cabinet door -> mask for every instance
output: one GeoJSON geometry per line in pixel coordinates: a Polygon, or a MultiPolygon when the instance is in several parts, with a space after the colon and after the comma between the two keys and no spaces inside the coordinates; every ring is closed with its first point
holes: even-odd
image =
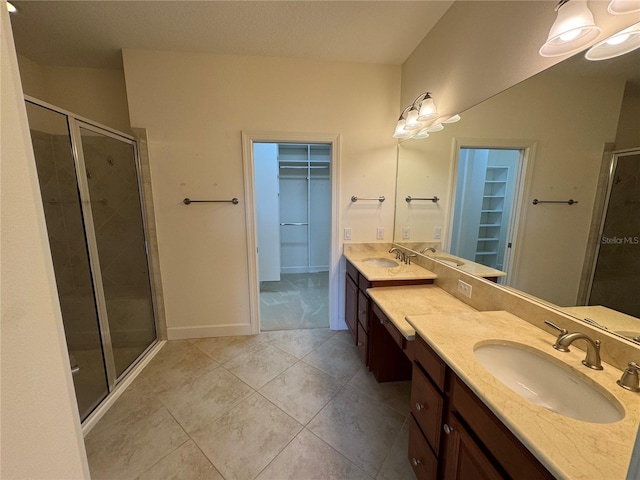
{"type": "Polygon", "coordinates": [[[454,415],[450,415],[447,420],[444,426],[445,448],[441,460],[444,465],[443,471],[445,480],[493,480],[507,478],[500,474],[498,470],[473,439],[454,415]]]}
{"type": "Polygon", "coordinates": [[[360,290],[358,293],[358,312],[357,317],[359,322],[365,331],[368,333],[369,327],[368,311],[369,307],[368,301],[368,297],[360,290]]]}
{"type": "Polygon", "coordinates": [[[346,275],[345,305],[345,321],[350,332],[354,339],[354,343],[357,343],[357,323],[358,313],[357,309],[358,303],[358,288],[356,284],[349,275],[346,275]]]}
{"type": "Polygon", "coordinates": [[[437,469],[438,463],[434,454],[431,450],[420,429],[411,415],[409,423],[409,443],[408,454],[411,465],[417,480],[435,480],[437,477],[437,469]]]}

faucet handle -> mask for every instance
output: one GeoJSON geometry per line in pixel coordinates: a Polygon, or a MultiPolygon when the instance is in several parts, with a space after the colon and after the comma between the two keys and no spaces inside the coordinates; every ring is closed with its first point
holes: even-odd
{"type": "Polygon", "coordinates": [[[415,254],[407,254],[405,258],[405,264],[406,262],[409,266],[411,263],[411,258],[416,257],[418,256],[415,254]]]}
{"type": "Polygon", "coordinates": [[[544,323],[550,326],[559,331],[561,335],[567,334],[568,332],[568,330],[559,326],[551,321],[545,320],[545,322],[544,323]]]}
{"type": "Polygon", "coordinates": [[[620,379],[616,383],[621,387],[634,392],[640,392],[640,381],[638,373],[640,366],[635,362],[629,362],[627,369],[623,373],[620,379]]]}
{"type": "Polygon", "coordinates": [[[559,326],[551,321],[545,320],[544,323],[552,327],[560,332],[553,346],[557,350],[563,352],[570,352],[569,348],[564,346],[560,344],[561,339],[568,334],[568,330],[559,326]]]}

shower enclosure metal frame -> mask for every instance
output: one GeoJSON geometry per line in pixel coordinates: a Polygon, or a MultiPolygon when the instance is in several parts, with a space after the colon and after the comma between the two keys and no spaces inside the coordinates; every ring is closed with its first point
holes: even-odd
{"type": "Polygon", "coordinates": [[[157,297],[154,283],[152,279],[152,267],[149,256],[148,240],[149,234],[147,214],[144,204],[145,196],[142,187],[142,174],[137,140],[133,137],[30,96],[24,95],[24,101],[66,116],[67,120],[80,199],[92,281],[95,299],[109,393],[112,393],[116,385],[125,378],[128,374],[147,353],[155,347],[159,340],[157,297]],[[133,150],[139,202],[145,246],[146,263],[149,274],[149,283],[155,338],[144,350],[121,374],[117,375],[106,302],[100,264],[97,239],[91,206],[91,201],[80,128],[132,145],[133,150]]]}

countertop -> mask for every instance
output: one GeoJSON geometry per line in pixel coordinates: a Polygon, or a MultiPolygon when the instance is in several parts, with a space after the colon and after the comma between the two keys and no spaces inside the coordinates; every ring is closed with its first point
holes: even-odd
{"type": "Polygon", "coordinates": [[[638,318],[634,317],[600,305],[588,306],[561,307],[561,310],[571,315],[581,319],[588,318],[607,328],[611,332],[624,336],[629,336],[633,337],[640,336],[640,322],[638,318]]]}
{"type": "Polygon", "coordinates": [[[438,278],[436,274],[416,264],[406,264],[398,261],[399,265],[391,268],[387,267],[377,267],[363,263],[363,260],[370,258],[385,258],[391,260],[395,260],[395,255],[389,254],[387,250],[375,250],[353,251],[346,249],[343,254],[359,271],[367,280],[372,281],[414,280],[427,279],[433,279],[438,278]]]}
{"type": "Polygon", "coordinates": [[[507,275],[506,272],[490,267],[462,258],[442,252],[437,252],[435,253],[428,253],[424,254],[426,257],[443,262],[467,273],[476,276],[486,278],[499,277],[503,277],[507,275]],[[459,263],[463,263],[460,266],[459,263]]]}
{"type": "Polygon", "coordinates": [[[556,477],[576,480],[625,479],[640,419],[640,394],[627,391],[615,385],[622,372],[605,363],[602,371],[591,370],[580,365],[585,353],[576,347],[567,353],[558,352],[551,347],[556,337],[507,312],[475,312],[467,313],[424,315],[408,315],[407,321],[465,383],[548,469],[556,477]],[[581,374],[604,387],[625,408],[625,417],[617,422],[606,424],[589,423],[562,416],[526,400],[505,386],[478,362],[473,352],[477,343],[492,340],[514,342],[527,345],[553,357],[573,367],[581,374]]]}
{"type": "Polygon", "coordinates": [[[476,310],[433,284],[428,285],[404,286],[371,288],[367,290],[367,294],[380,308],[406,339],[411,340],[415,339],[415,330],[405,319],[406,315],[419,314],[449,314],[475,312],[476,310]]]}

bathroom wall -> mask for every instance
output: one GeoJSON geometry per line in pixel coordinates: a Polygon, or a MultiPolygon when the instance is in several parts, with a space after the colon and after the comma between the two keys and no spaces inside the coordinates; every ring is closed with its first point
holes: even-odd
{"type": "Polygon", "coordinates": [[[19,66],[25,94],[29,95],[61,108],[125,133],[131,133],[126,92],[123,71],[106,69],[64,67],[40,65],[23,56],[18,56],[19,66]]]}
{"type": "Polygon", "coordinates": [[[400,66],[392,66],[313,61],[304,59],[229,56],[126,50],[123,54],[128,97],[132,125],[147,129],[169,337],[249,333],[249,287],[243,183],[241,131],[341,134],[340,205],[340,228],[352,228],[352,241],[375,242],[376,227],[385,227],[387,242],[392,238],[394,210],[392,201],[351,203],[350,196],[394,198],[396,155],[395,141],[391,136],[397,116],[400,81],[400,66]],[[185,197],[196,199],[241,199],[241,205],[221,204],[181,204],[185,197]]]}
{"type": "Polygon", "coordinates": [[[427,205],[418,212],[417,207],[398,200],[395,238],[400,238],[403,225],[412,224],[412,238],[431,239],[436,225],[443,228],[445,245],[452,203],[450,187],[455,166],[455,140],[480,146],[493,143],[498,146],[503,142],[513,145],[535,144],[524,187],[525,194],[520,217],[521,229],[514,245],[519,262],[514,266],[512,286],[560,305],[575,305],[584,261],[593,204],[597,187],[604,144],[615,139],[625,82],[618,79],[603,80],[582,78],[578,84],[565,77],[545,73],[529,80],[463,113],[462,120],[425,139],[402,142],[398,175],[399,197],[405,197],[411,187],[423,193],[440,197],[437,206],[427,205]],[[544,205],[532,206],[531,199],[566,199],[578,200],[579,204],[570,206],[544,205]],[[562,114],[548,115],[551,107],[562,114]],[[418,214],[424,215],[417,221],[418,214]]]}
{"type": "MultiPolygon", "coordinates": [[[[549,30],[556,18],[554,8],[558,2],[554,0],[544,1],[456,1],[403,64],[401,105],[406,107],[419,93],[429,90],[433,95],[441,114],[452,114],[461,112],[563,60],[569,56],[546,58],[539,55],[538,50],[546,40],[549,30]]],[[[608,0],[587,2],[596,23],[601,29],[601,34],[593,43],[637,22],[638,14],[612,15],[607,12],[608,0]]]]}
{"type": "Polygon", "coordinates": [[[78,479],[90,477],[83,442],[64,335],[36,170],[10,24],[7,11],[3,7],[0,11],[0,70],[1,120],[0,124],[1,193],[2,264],[1,269],[2,315],[1,332],[2,422],[1,426],[2,458],[0,478],[55,478],[78,479]]]}

